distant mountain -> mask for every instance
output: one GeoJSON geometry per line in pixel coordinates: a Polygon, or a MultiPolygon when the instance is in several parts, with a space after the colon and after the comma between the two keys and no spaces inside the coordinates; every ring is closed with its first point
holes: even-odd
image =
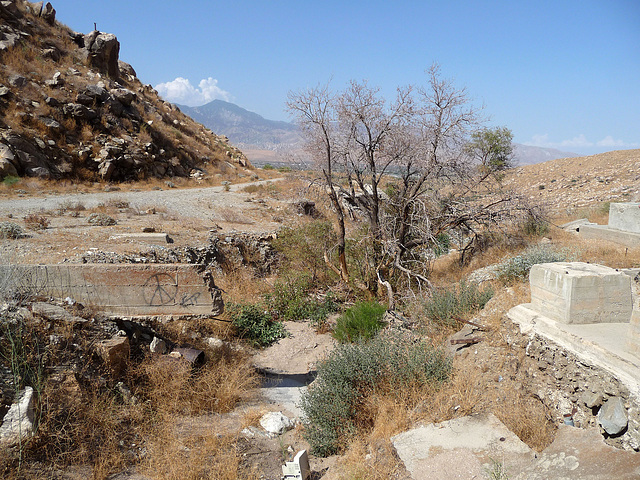
{"type": "Polygon", "coordinates": [[[530,165],[563,158],[572,158],[582,156],[575,153],[561,151],[556,149],[532,146],[514,143],[514,155],[517,165],[530,165]]]}
{"type": "MultiPolygon", "coordinates": [[[[302,151],[302,138],[295,124],[282,121],[268,120],[256,113],[247,110],[232,103],[220,100],[215,100],[205,105],[197,107],[178,105],[183,112],[218,134],[227,136],[231,142],[241,148],[250,161],[258,166],[268,163],[275,165],[294,163],[304,164],[305,155],[302,151]]],[[[514,152],[517,165],[529,165],[561,158],[578,157],[578,154],[547,148],[537,147],[519,144],[514,144],[514,152]]]]}
{"type": "Polygon", "coordinates": [[[203,106],[193,107],[178,105],[183,112],[218,134],[227,136],[232,143],[244,149],[259,149],[277,151],[283,148],[289,149],[292,145],[299,146],[301,139],[297,128],[294,124],[282,121],[268,120],[256,113],[249,111],[234,104],[220,100],[215,100],[203,106]]]}

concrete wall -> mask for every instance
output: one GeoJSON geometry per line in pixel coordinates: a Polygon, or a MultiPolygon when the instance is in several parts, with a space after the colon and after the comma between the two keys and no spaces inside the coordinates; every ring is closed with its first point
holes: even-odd
{"type": "Polygon", "coordinates": [[[579,262],[559,262],[534,265],[530,273],[531,297],[531,308],[551,319],[568,324],[607,323],[624,323],[630,321],[632,309],[631,277],[610,267],[579,262]]]}
{"type": "Polygon", "coordinates": [[[171,315],[208,314],[215,315],[222,312],[223,306],[221,295],[210,276],[206,278],[198,270],[198,266],[183,264],[96,264],[64,265],[0,265],[0,282],[6,292],[64,299],[69,297],[83,304],[93,306],[109,313],[121,315],[171,315]]]}
{"type": "Polygon", "coordinates": [[[608,227],[628,232],[640,233],[640,203],[611,203],[610,207],[608,227]]]}
{"type": "Polygon", "coordinates": [[[587,239],[595,239],[613,242],[623,245],[630,248],[636,248],[640,247],[640,233],[627,232],[605,226],[597,225],[581,225],[578,231],[579,235],[587,239]]]}

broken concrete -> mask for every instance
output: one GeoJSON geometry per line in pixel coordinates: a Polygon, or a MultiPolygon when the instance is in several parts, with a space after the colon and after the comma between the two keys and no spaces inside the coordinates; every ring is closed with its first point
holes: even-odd
{"type": "Polygon", "coordinates": [[[608,226],[611,228],[627,232],[640,233],[640,203],[611,203],[609,213],[608,226]]]}
{"type": "Polygon", "coordinates": [[[297,453],[292,462],[286,462],[283,468],[282,480],[307,480],[311,478],[311,473],[307,451],[306,450],[302,450],[297,453]]]}
{"type": "Polygon", "coordinates": [[[31,435],[33,428],[34,415],[33,400],[33,387],[27,386],[20,394],[18,401],[12,404],[9,410],[4,417],[0,430],[0,444],[11,445],[18,443],[31,435]]]}
{"type": "Polygon", "coordinates": [[[6,279],[4,283],[9,283],[7,290],[22,295],[62,298],[70,297],[76,301],[116,315],[138,316],[171,315],[217,315],[223,312],[223,303],[220,290],[216,287],[210,272],[200,273],[201,266],[184,264],[83,264],[81,265],[0,265],[0,279],[6,279]]]}
{"type": "Polygon", "coordinates": [[[622,272],[605,266],[576,262],[559,262],[534,265],[531,269],[530,276],[532,309],[542,313],[547,317],[558,322],[569,324],[606,323],[628,323],[631,317],[632,303],[631,278],[622,272]]]}
{"type": "Polygon", "coordinates": [[[143,242],[148,244],[159,245],[165,245],[174,242],[168,234],[164,233],[159,233],[151,232],[149,233],[125,233],[112,235],[109,239],[122,239],[143,242]]]}
{"type": "Polygon", "coordinates": [[[578,233],[582,238],[589,239],[602,240],[617,243],[625,246],[629,248],[636,248],[640,247],[640,234],[631,232],[627,232],[610,228],[606,226],[598,225],[583,225],[579,227],[578,233]]]}
{"type": "Polygon", "coordinates": [[[576,230],[582,237],[589,239],[596,239],[614,242],[630,248],[635,248],[640,247],[640,203],[610,203],[608,226],[592,224],[586,224],[578,226],[576,230]]]}

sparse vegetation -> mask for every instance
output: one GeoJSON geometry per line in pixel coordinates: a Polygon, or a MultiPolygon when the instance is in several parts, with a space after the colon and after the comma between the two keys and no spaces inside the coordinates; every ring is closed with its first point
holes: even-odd
{"type": "Polygon", "coordinates": [[[368,340],[375,336],[384,325],[382,319],[387,307],[376,302],[361,302],[349,308],[338,318],[336,326],[332,335],[342,343],[352,342],[359,342],[368,340]]]}
{"type": "Polygon", "coordinates": [[[0,239],[18,239],[24,237],[25,233],[21,226],[13,222],[4,221],[0,223],[0,239]]]}
{"type": "Polygon", "coordinates": [[[281,338],[285,337],[287,333],[282,323],[271,319],[269,313],[258,305],[246,304],[248,305],[232,305],[228,307],[233,325],[238,329],[238,333],[240,337],[247,340],[254,345],[260,347],[264,347],[270,345],[281,338]]]}
{"type": "Polygon", "coordinates": [[[93,213],[87,218],[88,223],[95,225],[102,226],[109,226],[116,225],[117,221],[112,217],[106,214],[102,213],[93,213]]]}
{"type": "Polygon", "coordinates": [[[29,229],[39,231],[47,229],[50,224],[50,220],[43,215],[32,214],[28,214],[24,219],[25,224],[29,229]]]}
{"type": "Polygon", "coordinates": [[[498,277],[505,282],[525,278],[528,274],[532,266],[536,264],[558,262],[574,261],[577,257],[577,253],[569,248],[559,248],[545,244],[538,244],[530,247],[520,254],[504,260],[498,267],[498,277]]]}
{"type": "Polygon", "coordinates": [[[419,303],[420,317],[424,318],[426,322],[432,322],[439,325],[452,327],[457,324],[455,317],[463,317],[476,312],[483,308],[486,303],[491,299],[494,293],[492,288],[488,287],[481,289],[476,283],[462,281],[452,288],[443,288],[435,289],[430,296],[419,303]]]}

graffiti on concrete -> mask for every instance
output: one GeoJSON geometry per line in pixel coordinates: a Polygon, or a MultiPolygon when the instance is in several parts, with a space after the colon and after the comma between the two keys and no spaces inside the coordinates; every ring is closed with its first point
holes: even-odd
{"type": "Polygon", "coordinates": [[[143,286],[143,295],[146,303],[150,306],[160,306],[174,303],[178,289],[178,285],[175,277],[166,273],[158,273],[148,277],[143,286]]]}

